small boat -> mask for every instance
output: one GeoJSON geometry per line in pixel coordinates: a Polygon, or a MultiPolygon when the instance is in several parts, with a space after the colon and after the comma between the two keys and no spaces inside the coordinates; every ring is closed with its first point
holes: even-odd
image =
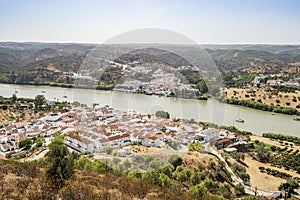
{"type": "Polygon", "coordinates": [[[18,93],[18,91],[15,91],[15,93],[18,93]]]}
{"type": "Polygon", "coordinates": [[[243,123],[246,122],[242,119],[236,119],[235,121],[238,122],[243,123]]]}
{"type": "Polygon", "coordinates": [[[62,98],[67,98],[66,92],[64,90],[64,94],[62,98]]]}
{"type": "Polygon", "coordinates": [[[300,117],[297,117],[293,119],[296,121],[300,121],[300,117]]]}
{"type": "Polygon", "coordinates": [[[240,123],[244,123],[245,121],[241,118],[240,117],[240,112],[239,110],[238,117],[235,121],[240,123]]]}
{"type": "Polygon", "coordinates": [[[45,93],[45,91],[41,91],[41,93],[45,93]]]}

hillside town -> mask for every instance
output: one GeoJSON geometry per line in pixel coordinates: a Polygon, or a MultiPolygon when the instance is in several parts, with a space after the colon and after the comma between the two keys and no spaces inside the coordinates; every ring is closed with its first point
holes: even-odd
{"type": "Polygon", "coordinates": [[[66,108],[66,112],[54,112],[38,119],[15,122],[3,127],[0,131],[0,150],[5,155],[16,156],[27,150],[19,146],[20,142],[32,138],[43,138],[44,144],[37,151],[44,150],[54,137],[61,134],[66,136],[65,144],[69,147],[79,152],[94,153],[102,152],[104,148],[108,146],[117,149],[134,144],[138,144],[147,147],[169,148],[171,143],[181,145],[198,142],[203,144],[214,145],[218,148],[224,148],[231,144],[236,144],[236,150],[238,150],[242,144],[243,147],[251,145],[246,136],[240,136],[226,130],[220,130],[212,128],[204,129],[202,125],[197,123],[190,123],[180,120],[174,120],[158,117],[148,114],[141,114],[131,110],[127,112],[111,108],[108,106],[96,106],[94,108],[72,107],[70,106],[66,108]]]}
{"type": "MultiPolygon", "coordinates": [[[[134,66],[128,65],[128,67],[123,70],[124,74],[121,81],[115,86],[114,90],[120,91],[124,91],[144,93],[150,95],[152,94],[168,96],[187,97],[193,98],[199,94],[198,89],[192,88],[190,84],[186,83],[182,80],[176,75],[180,70],[185,69],[193,69],[196,67],[187,66],[183,66],[180,68],[168,67],[168,70],[163,70],[161,66],[161,68],[146,65],[142,65],[134,66]]],[[[197,68],[194,70],[198,70],[197,68]]]]}

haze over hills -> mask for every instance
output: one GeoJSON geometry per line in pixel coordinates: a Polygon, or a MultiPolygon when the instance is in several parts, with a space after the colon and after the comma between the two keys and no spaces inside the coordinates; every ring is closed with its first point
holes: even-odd
{"type": "MultiPolygon", "coordinates": [[[[40,82],[56,82],[60,77],[54,77],[53,73],[58,71],[65,72],[78,72],[83,62],[91,52],[98,51],[105,54],[111,51],[112,46],[108,45],[85,44],[63,43],[31,43],[3,42],[0,45],[0,70],[1,74],[0,81],[6,83],[13,83],[40,82]]],[[[300,62],[300,45],[203,45],[206,51],[221,72],[226,71],[232,71],[241,73],[245,71],[251,71],[251,73],[274,73],[283,71],[288,71],[300,62]]],[[[139,62],[155,62],[175,66],[175,67],[191,65],[186,59],[165,50],[150,47],[136,50],[121,55],[113,60],[120,63],[139,62]]],[[[57,82],[63,82],[68,83],[64,79],[57,82]]]]}

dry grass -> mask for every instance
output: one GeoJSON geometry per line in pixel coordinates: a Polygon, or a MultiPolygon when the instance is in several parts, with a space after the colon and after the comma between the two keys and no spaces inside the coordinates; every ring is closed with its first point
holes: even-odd
{"type": "Polygon", "coordinates": [[[265,173],[261,173],[259,169],[260,166],[262,166],[266,168],[276,169],[282,171],[282,170],[263,163],[257,162],[259,161],[254,160],[249,156],[245,156],[245,161],[244,161],[248,166],[246,169],[248,174],[250,175],[250,184],[256,186],[261,189],[270,190],[274,191],[278,190],[278,186],[287,180],[280,178],[269,175],[265,173]]]}
{"type": "Polygon", "coordinates": [[[59,70],[52,64],[54,63],[50,63],[47,67],[47,70],[54,71],[59,70]]]}
{"type": "Polygon", "coordinates": [[[16,115],[16,114],[9,110],[4,110],[0,109],[0,124],[7,124],[11,122],[11,121],[15,119],[16,115]]]}

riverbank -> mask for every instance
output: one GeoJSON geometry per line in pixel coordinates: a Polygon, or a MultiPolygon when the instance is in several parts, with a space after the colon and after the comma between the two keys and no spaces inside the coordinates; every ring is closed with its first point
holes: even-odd
{"type": "Polygon", "coordinates": [[[114,84],[106,85],[99,85],[95,86],[81,85],[71,84],[57,83],[53,82],[43,83],[27,82],[29,83],[1,83],[1,84],[18,85],[22,85],[27,86],[25,85],[32,86],[48,86],[53,87],[70,88],[88,89],[95,90],[102,90],[106,91],[108,90],[112,90],[115,86],[114,84]]]}

